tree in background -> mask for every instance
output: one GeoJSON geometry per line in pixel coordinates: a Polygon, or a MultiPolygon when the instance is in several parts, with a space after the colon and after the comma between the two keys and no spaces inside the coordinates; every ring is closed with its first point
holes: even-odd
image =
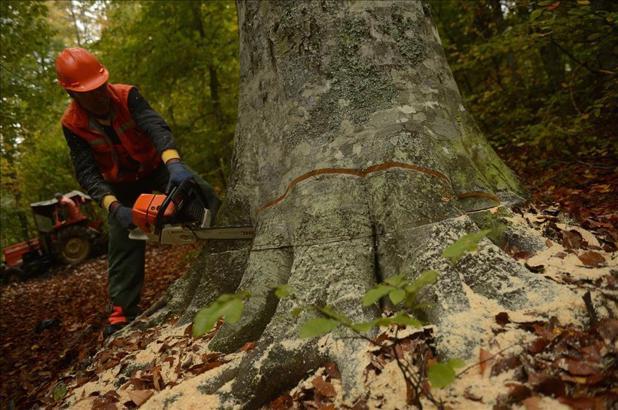
{"type": "Polygon", "coordinates": [[[97,47],[99,55],[110,71],[111,81],[135,84],[169,123],[185,161],[217,187],[224,188],[231,151],[236,115],[238,76],[238,44],[235,5],[233,1],[193,2],[112,2],[108,9],[108,24],[97,47]]]}
{"type": "Polygon", "coordinates": [[[236,117],[238,73],[238,45],[235,8],[233,1],[200,2],[14,1],[3,1],[0,10],[4,20],[1,29],[2,110],[0,116],[2,141],[1,162],[1,241],[2,246],[24,239],[22,226],[17,215],[30,215],[29,203],[50,198],[54,192],[77,189],[66,144],[63,138],[59,121],[69,97],[57,86],[54,69],[54,58],[65,47],[82,46],[96,51],[110,69],[112,81],[136,84],[169,122],[186,161],[218,188],[224,189],[236,117]]]}
{"type": "Polygon", "coordinates": [[[53,62],[56,51],[62,46],[56,40],[48,19],[48,6],[41,2],[3,1],[0,6],[3,22],[0,29],[2,48],[0,55],[2,109],[0,115],[2,176],[0,187],[2,191],[1,212],[2,245],[23,239],[21,220],[29,210],[29,202],[49,197],[56,191],[75,187],[71,183],[71,170],[68,154],[62,144],[60,127],[57,120],[62,112],[63,92],[57,87],[53,62]]]}
{"type": "Polygon", "coordinates": [[[522,152],[521,165],[526,164],[527,159],[550,158],[565,159],[598,157],[617,158],[618,142],[614,125],[618,119],[618,29],[618,3],[610,0],[497,0],[478,1],[457,0],[430,0],[451,67],[469,106],[493,145],[506,153],[515,150],[522,152]]]}

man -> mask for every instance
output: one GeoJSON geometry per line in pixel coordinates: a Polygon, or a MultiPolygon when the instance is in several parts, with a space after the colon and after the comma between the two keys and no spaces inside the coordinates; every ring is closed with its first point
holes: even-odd
{"type": "Polygon", "coordinates": [[[61,120],[65,137],[69,147],[78,182],[109,213],[108,290],[113,307],[104,334],[109,335],[124,326],[138,315],[138,305],[143,284],[144,270],[145,242],[128,239],[129,229],[132,225],[132,207],[139,194],[157,191],[164,192],[190,178],[194,178],[205,192],[208,202],[207,206],[215,216],[219,202],[211,187],[182,162],[169,127],[160,115],[152,109],[136,88],[130,85],[108,83],[109,72],[91,53],[81,48],[67,48],[60,53],[56,60],[56,69],[59,82],[72,99],[61,120]]]}
{"type": "MultiPolygon", "coordinates": [[[[64,211],[62,221],[69,223],[85,219],[85,216],[81,212],[79,208],[75,202],[71,199],[67,197],[60,193],[57,193],[54,195],[60,206],[58,210],[62,209],[64,211]]],[[[60,221],[60,213],[59,211],[56,218],[60,221]]]]}

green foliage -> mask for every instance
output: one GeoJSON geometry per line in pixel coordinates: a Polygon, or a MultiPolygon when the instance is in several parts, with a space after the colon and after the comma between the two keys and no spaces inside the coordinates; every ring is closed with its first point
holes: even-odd
{"type": "Polygon", "coordinates": [[[236,117],[239,75],[237,26],[235,3],[230,0],[220,1],[137,1],[131,2],[113,1],[107,9],[108,23],[97,46],[98,53],[109,70],[111,81],[137,85],[155,109],[161,113],[171,127],[184,160],[218,189],[224,189],[230,160],[236,117]]]}
{"type": "Polygon", "coordinates": [[[302,338],[311,338],[323,335],[333,330],[340,325],[339,321],[333,319],[323,318],[318,317],[309,320],[302,325],[299,332],[299,336],[302,338]]]}
{"type": "Polygon", "coordinates": [[[30,214],[29,203],[44,199],[46,195],[69,185],[75,190],[76,184],[70,185],[71,171],[65,147],[62,152],[57,149],[63,139],[60,134],[54,134],[59,128],[50,125],[57,124],[63,109],[64,98],[62,92],[56,84],[53,63],[55,55],[62,45],[56,37],[57,33],[50,25],[48,4],[40,1],[2,1],[0,5],[1,26],[0,41],[2,48],[0,55],[0,87],[2,102],[0,113],[0,154],[1,168],[0,189],[2,199],[0,203],[0,245],[5,246],[11,243],[25,239],[22,223],[30,214]],[[60,181],[65,182],[56,188],[50,184],[60,181]],[[40,175],[30,175],[33,170],[40,175]]]}
{"type": "Polygon", "coordinates": [[[428,370],[428,378],[432,386],[438,388],[443,388],[451,384],[456,379],[456,369],[464,366],[465,362],[460,359],[451,359],[446,362],[440,363],[436,363],[430,366],[428,370]]]}
{"type": "Polygon", "coordinates": [[[403,275],[398,275],[387,278],[384,282],[369,290],[363,297],[363,306],[369,306],[377,302],[384,297],[388,295],[389,299],[394,305],[400,305],[403,301],[406,307],[412,309],[418,307],[417,296],[419,291],[425,287],[433,284],[437,281],[438,275],[437,271],[430,270],[422,272],[415,280],[410,281],[403,275]]]}
{"type": "Polygon", "coordinates": [[[282,298],[289,297],[292,293],[291,287],[289,285],[285,284],[286,285],[281,285],[276,287],[275,290],[275,296],[280,299],[282,298]]]}
{"type": "Polygon", "coordinates": [[[67,393],[67,386],[62,382],[58,382],[54,387],[52,393],[52,397],[55,402],[62,400],[66,395],[67,393]]]}
{"type": "Polygon", "coordinates": [[[430,0],[434,21],[438,27],[449,63],[469,109],[494,147],[503,152],[512,154],[513,149],[522,152],[521,168],[526,165],[526,158],[533,160],[545,159],[549,161],[570,156],[617,156],[618,142],[613,125],[618,121],[618,49],[618,2],[611,0],[578,1],[574,0],[486,0],[480,1],[458,0],[430,0]]]}
{"type": "MultiPolygon", "coordinates": [[[[310,306],[317,313],[322,316],[311,319],[303,324],[300,331],[300,337],[314,337],[327,333],[340,325],[360,334],[368,332],[374,328],[381,326],[386,327],[392,325],[419,327],[423,324],[405,310],[412,311],[420,306],[417,300],[418,294],[422,289],[435,283],[438,277],[438,273],[432,270],[423,272],[416,280],[409,280],[403,275],[398,275],[387,278],[384,282],[367,291],[363,298],[363,303],[365,307],[372,305],[387,296],[392,303],[400,308],[393,316],[378,318],[368,322],[354,323],[351,319],[337,311],[330,306],[310,306]]],[[[300,314],[301,309],[296,312],[300,314]]]]}
{"type": "MultiPolygon", "coordinates": [[[[238,86],[238,39],[235,5],[233,1],[199,2],[101,1],[85,0],[77,2],[9,1],[0,2],[1,25],[0,82],[2,105],[0,112],[0,191],[0,244],[4,246],[25,239],[20,220],[26,220],[32,225],[29,203],[51,198],[56,191],[65,192],[79,188],[74,176],[59,121],[70,98],[56,83],[54,63],[57,54],[65,47],[82,46],[94,51],[110,71],[110,81],[135,84],[170,125],[184,159],[219,190],[224,191],[236,118],[238,86]]],[[[35,236],[31,225],[29,236],[35,236]]]]}
{"type": "Polygon", "coordinates": [[[392,291],[396,289],[396,288],[392,286],[383,285],[379,285],[369,290],[364,296],[362,301],[364,306],[369,306],[375,303],[383,297],[390,293],[392,291]]]}
{"type": "Polygon", "coordinates": [[[250,296],[248,292],[243,292],[236,294],[224,294],[220,296],[209,306],[198,311],[194,318],[192,330],[193,337],[199,337],[211,329],[221,317],[228,323],[235,323],[240,320],[244,306],[244,301],[250,296]]]}
{"type": "Polygon", "coordinates": [[[450,245],[443,250],[442,256],[448,259],[453,263],[455,263],[466,253],[475,251],[480,240],[487,236],[490,231],[489,229],[479,231],[466,234],[450,245]]]}

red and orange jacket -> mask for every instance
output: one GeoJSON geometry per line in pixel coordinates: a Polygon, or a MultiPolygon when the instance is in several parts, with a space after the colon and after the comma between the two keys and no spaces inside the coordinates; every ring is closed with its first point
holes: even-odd
{"type": "Polygon", "coordinates": [[[70,103],[61,120],[65,137],[69,146],[78,182],[99,203],[104,196],[113,194],[113,184],[136,181],[151,174],[161,163],[161,154],[167,150],[176,150],[170,128],[159,114],[154,111],[134,86],[121,84],[108,84],[112,102],[112,112],[109,125],[102,125],[91,116],[74,101],[70,103]]]}

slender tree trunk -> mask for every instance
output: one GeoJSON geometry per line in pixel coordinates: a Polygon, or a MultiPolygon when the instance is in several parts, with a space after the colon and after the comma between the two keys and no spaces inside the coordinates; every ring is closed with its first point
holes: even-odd
{"type": "Polygon", "coordinates": [[[326,338],[319,341],[298,339],[298,329],[308,316],[293,317],[289,312],[299,306],[329,304],[358,322],[379,316],[377,308],[362,308],[361,299],[364,293],[382,279],[402,273],[412,279],[428,268],[440,271],[440,280],[425,297],[431,306],[424,315],[438,327],[439,352],[452,356],[469,356],[481,337],[474,324],[463,327],[459,322],[470,313],[470,294],[480,295],[508,308],[531,306],[552,296],[552,286],[527,271],[488,240],[482,241],[477,252],[452,265],[440,255],[446,246],[491,218],[485,210],[521,201],[522,192],[514,176],[491,149],[464,107],[427,9],[418,1],[339,1],[325,0],[308,2],[238,1],[241,72],[239,111],[232,175],[219,224],[253,223],[258,231],[252,245],[245,242],[209,243],[193,273],[173,286],[168,299],[168,312],[180,312],[185,323],[222,292],[251,291],[241,322],[223,326],[209,347],[230,353],[251,340],[258,344],[243,360],[199,389],[202,393],[218,394],[224,408],[235,404],[252,409],[285,387],[294,385],[308,371],[330,360],[338,363],[347,395],[359,394],[366,360],[359,341],[326,338]],[[272,288],[287,282],[297,298],[277,301],[272,288]]]}

